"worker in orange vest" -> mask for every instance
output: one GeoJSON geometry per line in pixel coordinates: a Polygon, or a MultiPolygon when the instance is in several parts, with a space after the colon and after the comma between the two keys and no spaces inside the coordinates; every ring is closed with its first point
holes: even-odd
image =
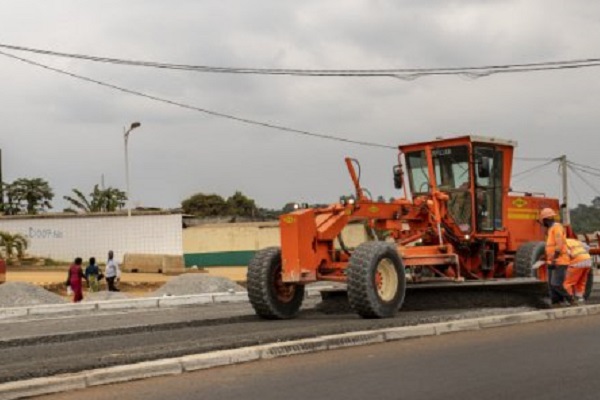
{"type": "Polygon", "coordinates": [[[566,234],[563,225],[556,221],[557,214],[552,208],[543,208],[540,213],[540,219],[543,226],[547,228],[547,236],[545,249],[548,273],[548,279],[550,299],[552,307],[558,307],[567,303],[572,305],[576,304],[574,298],[564,289],[564,282],[568,266],[570,262],[568,251],[566,234]]]}
{"type": "Polygon", "coordinates": [[[592,265],[592,258],[589,252],[589,247],[580,241],[573,239],[567,239],[568,253],[570,257],[570,262],[567,271],[566,277],[563,285],[565,289],[571,296],[575,298],[578,304],[583,304],[584,302],[585,291],[588,278],[592,265]]]}

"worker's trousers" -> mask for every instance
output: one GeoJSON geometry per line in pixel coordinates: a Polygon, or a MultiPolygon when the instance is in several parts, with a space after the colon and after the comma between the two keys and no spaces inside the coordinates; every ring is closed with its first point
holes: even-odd
{"type": "Polygon", "coordinates": [[[568,266],[564,265],[557,265],[555,266],[548,266],[548,282],[550,299],[552,304],[560,303],[571,298],[571,295],[566,291],[564,287],[564,283],[568,266]]]}
{"type": "Polygon", "coordinates": [[[571,295],[575,295],[579,297],[583,297],[584,296],[590,268],[572,267],[568,267],[565,280],[563,285],[566,291],[571,295]]]}
{"type": "Polygon", "coordinates": [[[106,277],[106,279],[108,287],[108,291],[118,292],[120,290],[116,288],[115,283],[116,277],[106,277]]]}

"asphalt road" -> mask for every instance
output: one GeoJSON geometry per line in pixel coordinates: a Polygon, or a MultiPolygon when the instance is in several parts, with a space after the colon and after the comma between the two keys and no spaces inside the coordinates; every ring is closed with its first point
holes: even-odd
{"type": "Polygon", "coordinates": [[[0,324],[0,383],[56,374],[205,352],[338,333],[438,322],[523,311],[531,309],[520,295],[508,296],[483,291],[479,293],[469,291],[445,293],[438,291],[411,294],[411,299],[396,318],[380,320],[361,319],[341,302],[332,301],[326,309],[306,308],[297,319],[282,321],[265,321],[256,317],[248,304],[230,304],[108,315],[84,315],[64,318],[4,323],[0,324]],[[490,307],[482,307],[483,302],[490,307]]]}
{"type": "Polygon", "coordinates": [[[524,399],[532,400],[599,399],[600,381],[597,377],[598,361],[600,357],[600,315],[590,317],[514,326],[483,331],[468,332],[332,351],[195,372],[172,377],[151,379],[138,382],[106,386],[69,393],[43,397],[44,400],[66,400],[77,399],[96,400],[126,398],[131,400],[176,399],[205,399],[236,400],[241,399],[280,400],[330,399],[357,400],[371,399],[452,400],[478,399],[487,400],[524,399]]]}

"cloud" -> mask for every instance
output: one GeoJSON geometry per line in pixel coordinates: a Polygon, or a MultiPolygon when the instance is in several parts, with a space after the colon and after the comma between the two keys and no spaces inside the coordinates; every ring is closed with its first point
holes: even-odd
{"type": "MultiPolygon", "coordinates": [[[[599,28],[595,20],[600,6],[592,2],[573,4],[556,1],[400,1],[370,0],[285,2],[272,0],[246,1],[89,1],[59,0],[51,2],[24,0],[6,5],[1,16],[5,43],[114,57],[205,65],[292,68],[369,68],[436,67],[514,63],[598,56],[599,28]]],[[[3,123],[0,145],[3,151],[5,179],[44,176],[60,198],[74,187],[90,190],[103,174],[108,185],[125,188],[122,128],[137,119],[143,126],[131,134],[130,149],[132,198],[143,205],[173,207],[195,192],[219,193],[225,197],[240,189],[265,207],[280,207],[288,201],[329,202],[352,190],[342,158],[352,156],[361,159],[364,184],[376,195],[395,196],[390,173],[397,156],[394,150],[383,150],[309,138],[217,118],[107,89],[0,57],[0,70],[6,78],[0,96],[0,113],[3,123]]],[[[204,74],[134,68],[19,54],[64,69],[146,93],[211,110],[295,128],[392,145],[464,133],[485,134],[519,140],[519,156],[553,157],[565,153],[574,160],[599,167],[591,149],[600,144],[597,134],[598,84],[595,69],[527,74],[507,74],[473,80],[457,77],[434,77],[415,80],[276,77],[204,74]]],[[[558,195],[559,187],[555,169],[522,181],[522,186],[558,195]]],[[[598,192],[573,177],[581,202],[587,202],[598,192]]],[[[518,160],[515,171],[531,166],[518,160]]]]}

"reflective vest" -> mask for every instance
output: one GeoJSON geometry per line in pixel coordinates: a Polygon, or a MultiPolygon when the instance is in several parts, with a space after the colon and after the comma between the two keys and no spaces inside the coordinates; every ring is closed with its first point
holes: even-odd
{"type": "Polygon", "coordinates": [[[578,240],[572,239],[567,239],[568,253],[570,260],[569,265],[575,267],[579,266],[583,267],[587,267],[591,266],[591,256],[586,245],[578,240]]]}
{"type": "Polygon", "coordinates": [[[571,261],[568,252],[567,240],[564,228],[559,222],[555,222],[548,230],[546,245],[546,252],[547,260],[550,264],[554,258],[554,254],[556,250],[560,250],[560,254],[555,261],[556,265],[569,265],[571,261]],[[560,249],[557,248],[557,239],[562,238],[562,245],[560,249]]]}

